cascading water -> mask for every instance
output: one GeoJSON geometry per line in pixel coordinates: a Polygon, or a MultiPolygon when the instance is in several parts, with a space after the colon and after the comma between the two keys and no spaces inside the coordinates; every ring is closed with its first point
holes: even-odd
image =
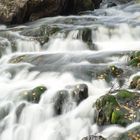
{"type": "Polygon", "coordinates": [[[111,65],[116,65],[124,69],[126,75],[125,76],[123,87],[127,88],[129,81],[128,76],[135,74],[135,70],[127,68],[128,55],[131,51],[140,50],[140,4],[130,4],[110,8],[97,10],[93,12],[84,13],[80,16],[57,17],[49,18],[45,18],[22,26],[12,27],[10,28],[0,25],[0,104],[0,140],[80,140],[84,137],[93,134],[100,134],[107,138],[123,132],[140,123],[134,123],[126,128],[114,125],[99,128],[94,121],[94,109],[93,105],[98,98],[108,92],[115,82],[116,89],[120,84],[113,80],[110,85],[104,80],[96,79],[96,75],[98,72],[111,65]],[[33,103],[22,99],[21,96],[30,90],[39,86],[44,86],[48,89],[41,96],[39,103],[33,103]],[[88,97],[79,104],[77,104],[75,99],[72,98],[71,92],[74,86],[79,84],[84,84],[88,86],[88,97]],[[62,104],[61,109],[56,112],[58,99],[57,92],[63,90],[68,91],[68,99],[62,104]]]}

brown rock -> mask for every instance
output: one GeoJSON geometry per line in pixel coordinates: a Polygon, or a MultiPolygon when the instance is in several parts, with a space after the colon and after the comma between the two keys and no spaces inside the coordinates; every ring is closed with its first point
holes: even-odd
{"type": "Polygon", "coordinates": [[[81,11],[89,10],[93,10],[95,7],[99,7],[101,0],[3,0],[1,1],[0,2],[0,23],[14,24],[18,24],[23,23],[29,21],[35,20],[44,17],[55,16],[59,15],[63,15],[76,14],[81,11]]]}

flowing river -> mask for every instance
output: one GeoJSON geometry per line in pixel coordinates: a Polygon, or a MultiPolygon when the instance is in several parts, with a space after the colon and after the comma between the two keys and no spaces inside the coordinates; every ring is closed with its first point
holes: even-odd
{"type": "Polygon", "coordinates": [[[77,16],[73,16],[45,18],[20,26],[8,27],[4,25],[0,25],[0,140],[80,140],[84,137],[90,135],[97,135],[99,134],[107,138],[114,136],[131,128],[140,123],[134,123],[125,128],[115,125],[100,127],[95,123],[94,118],[95,109],[94,104],[99,97],[105,94],[113,88],[116,89],[121,86],[123,88],[128,88],[131,77],[139,71],[127,66],[129,55],[132,51],[140,50],[140,4],[129,3],[129,4],[119,6],[110,8],[104,8],[93,11],[88,11],[77,16]],[[97,78],[98,73],[112,65],[122,68],[125,72],[124,77],[121,77],[123,81],[123,85],[120,85],[118,81],[114,78],[109,84],[103,79],[97,78]],[[34,103],[21,99],[20,96],[27,91],[31,90],[38,86],[45,86],[47,89],[41,97],[39,103],[34,103]],[[77,104],[71,95],[71,91],[75,85],[79,85],[80,84],[84,84],[88,86],[88,98],[77,104]],[[61,106],[61,111],[59,110],[56,114],[57,103],[56,105],[58,91],[62,91],[66,90],[68,94],[68,98],[61,106]]]}

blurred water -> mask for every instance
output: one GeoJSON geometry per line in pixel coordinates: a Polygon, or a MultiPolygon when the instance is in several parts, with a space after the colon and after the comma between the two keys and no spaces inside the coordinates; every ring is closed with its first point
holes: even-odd
{"type": "MultiPolygon", "coordinates": [[[[110,90],[111,86],[104,81],[95,79],[95,76],[97,72],[114,64],[125,69],[129,76],[129,71],[131,71],[132,76],[135,72],[127,69],[126,65],[128,57],[128,55],[131,51],[140,50],[140,4],[130,4],[126,5],[106,9],[104,8],[99,10],[83,13],[83,15],[79,16],[60,17],[46,18],[24,25],[10,28],[2,25],[0,25],[0,92],[0,118],[5,111],[7,113],[4,118],[0,119],[0,135],[0,140],[66,140],[79,140],[84,137],[91,134],[101,134],[107,137],[114,135],[114,136],[129,129],[137,124],[135,123],[125,128],[117,126],[108,126],[105,128],[100,129],[94,122],[94,110],[93,105],[98,97],[105,94],[110,90]],[[63,106],[63,114],[56,116],[53,109],[55,94],[56,96],[58,90],[67,89],[68,91],[70,86],[75,85],[80,83],[84,83],[88,85],[89,93],[89,97],[82,102],[77,106],[74,101],[69,100],[70,104],[63,106]],[[23,92],[34,88],[39,85],[43,85],[47,87],[47,91],[43,95],[39,103],[35,104],[17,100],[18,96],[23,92]],[[61,31],[49,36],[49,41],[42,44],[35,38],[41,36],[40,34],[36,37],[37,30],[43,25],[56,26],[61,28],[61,31]],[[22,103],[26,104],[17,121],[16,110],[22,103]],[[90,29],[88,40],[83,39],[82,32],[86,28],[90,29]],[[33,30],[36,32],[32,34],[33,30]]],[[[129,83],[129,79],[126,75],[126,84],[129,83]]]]}

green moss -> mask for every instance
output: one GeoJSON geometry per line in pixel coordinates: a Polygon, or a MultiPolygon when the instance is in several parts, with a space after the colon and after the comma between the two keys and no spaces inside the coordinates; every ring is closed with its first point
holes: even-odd
{"type": "Polygon", "coordinates": [[[34,89],[23,93],[23,95],[22,99],[29,101],[27,102],[38,103],[40,100],[41,96],[47,89],[47,88],[43,86],[39,86],[35,88],[34,89]]]}
{"type": "Polygon", "coordinates": [[[110,95],[108,94],[101,97],[96,101],[96,110],[97,112],[96,119],[95,119],[98,125],[99,125],[118,124],[125,127],[126,126],[134,121],[138,121],[140,119],[139,116],[139,112],[138,114],[140,103],[140,97],[139,93],[131,92],[130,92],[126,90],[121,90],[114,95],[110,95]]]}
{"type": "Polygon", "coordinates": [[[114,106],[118,106],[118,104],[115,97],[111,95],[107,95],[103,96],[99,99],[96,101],[96,105],[97,109],[99,109],[103,107],[107,104],[108,106],[110,104],[114,106]]]}
{"type": "Polygon", "coordinates": [[[135,93],[134,95],[133,93],[126,90],[120,90],[117,94],[116,96],[118,100],[119,99],[124,100],[128,98],[129,99],[133,99],[135,97],[135,93]]]}

